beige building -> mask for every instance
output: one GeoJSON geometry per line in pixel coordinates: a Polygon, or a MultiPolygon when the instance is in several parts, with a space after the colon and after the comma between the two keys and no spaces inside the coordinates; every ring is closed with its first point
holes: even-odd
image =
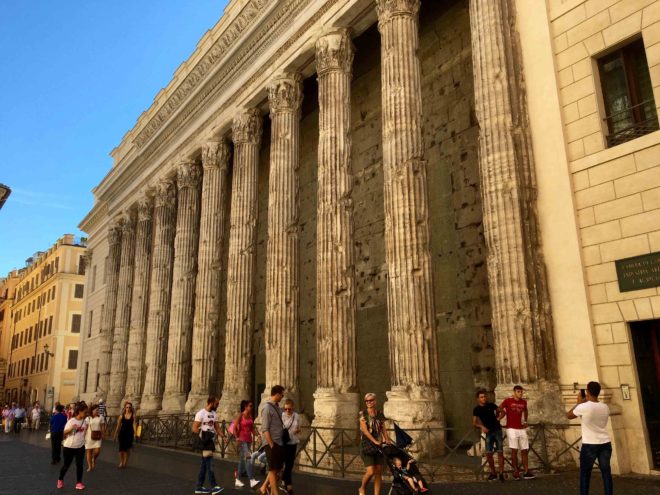
{"type": "Polygon", "coordinates": [[[19,401],[27,405],[38,399],[45,407],[51,407],[57,401],[64,403],[70,402],[76,394],[76,378],[84,292],[85,243],[71,235],[63,235],[48,251],[36,253],[28,262],[28,266],[18,272],[18,279],[14,281],[14,295],[10,305],[8,334],[3,339],[2,353],[7,363],[7,369],[3,399],[19,401]]]}
{"type": "Polygon", "coordinates": [[[519,382],[526,390],[535,420],[562,422],[563,410],[589,380],[600,380],[613,412],[614,470],[647,473],[660,468],[659,382],[660,136],[656,111],[660,97],[660,0],[326,0],[234,0],[113,152],[114,166],[94,190],[95,206],[80,225],[90,236],[91,259],[83,324],[80,392],[85,398],[106,397],[111,410],[130,398],[144,414],[192,412],[209,392],[223,392],[223,414],[228,418],[243,397],[258,399],[275,383],[283,384],[313,425],[354,427],[361,394],[374,390],[385,401],[385,414],[405,426],[469,428],[475,390],[484,386],[503,398],[519,382]]]}
{"type": "Polygon", "coordinates": [[[17,284],[20,280],[21,274],[20,270],[13,270],[5,277],[0,280],[0,402],[5,400],[5,387],[7,379],[7,359],[10,353],[11,335],[13,324],[12,312],[11,308],[15,298],[17,284]]]}

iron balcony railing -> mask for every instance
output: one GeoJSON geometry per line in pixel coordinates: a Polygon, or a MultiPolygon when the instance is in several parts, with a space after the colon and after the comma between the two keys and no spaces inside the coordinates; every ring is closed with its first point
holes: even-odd
{"type": "Polygon", "coordinates": [[[654,101],[652,98],[638,104],[613,113],[604,118],[610,132],[607,138],[608,147],[612,147],[660,129],[654,101]],[[612,130],[621,122],[633,122],[633,123],[615,131],[612,130]],[[643,120],[635,120],[640,118],[640,114],[644,116],[643,120]]]}

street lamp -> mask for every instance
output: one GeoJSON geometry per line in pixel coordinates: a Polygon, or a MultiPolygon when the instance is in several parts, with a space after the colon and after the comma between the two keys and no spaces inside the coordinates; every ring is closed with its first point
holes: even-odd
{"type": "MultiPolygon", "coordinates": [[[[51,406],[50,410],[52,411],[53,410],[54,402],[54,392],[55,391],[50,388],[49,383],[50,374],[48,370],[49,369],[46,370],[47,374],[47,394],[50,393],[51,397],[51,406]]],[[[49,357],[53,357],[54,353],[53,352],[49,350],[49,346],[46,342],[43,346],[44,353],[49,357]]],[[[48,397],[44,398],[44,404],[46,404],[46,400],[47,398],[48,397]]]]}

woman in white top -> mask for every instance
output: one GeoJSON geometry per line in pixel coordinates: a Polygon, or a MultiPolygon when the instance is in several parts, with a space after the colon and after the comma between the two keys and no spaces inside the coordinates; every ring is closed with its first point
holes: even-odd
{"type": "Polygon", "coordinates": [[[297,436],[301,432],[299,415],[294,410],[294,402],[290,399],[285,399],[284,404],[282,418],[283,428],[287,430],[289,434],[289,440],[284,447],[285,453],[283,479],[288,493],[293,493],[292,480],[292,472],[295,461],[299,440],[297,436]]]}
{"type": "Polygon", "coordinates": [[[91,405],[90,414],[86,419],[87,428],[85,440],[85,448],[88,467],[87,471],[90,472],[95,468],[96,461],[99,456],[103,437],[105,433],[105,419],[99,413],[99,404],[91,405]]]}
{"type": "Polygon", "coordinates": [[[83,463],[85,452],[85,438],[86,424],[84,420],[87,415],[88,408],[85,402],[76,403],[74,414],[67,422],[63,432],[64,437],[63,444],[63,455],[64,463],[61,469],[56,488],[60,489],[64,487],[63,478],[75,457],[77,482],[75,487],[78,491],[86,489],[82,482],[83,472],[83,463]]]}

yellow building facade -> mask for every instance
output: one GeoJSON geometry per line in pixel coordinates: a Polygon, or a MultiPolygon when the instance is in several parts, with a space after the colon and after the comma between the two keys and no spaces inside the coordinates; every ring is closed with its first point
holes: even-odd
{"type": "Polygon", "coordinates": [[[0,280],[0,400],[4,400],[5,396],[5,386],[7,378],[7,360],[11,339],[12,320],[11,315],[11,309],[15,296],[15,289],[21,277],[21,272],[18,270],[13,270],[5,277],[0,280]]]}
{"type": "Polygon", "coordinates": [[[38,253],[28,261],[28,266],[20,271],[16,283],[8,317],[5,311],[5,318],[8,322],[3,328],[3,357],[6,362],[6,374],[3,399],[7,401],[16,401],[26,404],[38,400],[49,409],[56,402],[66,403],[72,400],[76,392],[76,376],[78,364],[79,335],[81,330],[82,307],[84,294],[85,244],[71,235],[64,235],[47,251],[38,253]]]}

